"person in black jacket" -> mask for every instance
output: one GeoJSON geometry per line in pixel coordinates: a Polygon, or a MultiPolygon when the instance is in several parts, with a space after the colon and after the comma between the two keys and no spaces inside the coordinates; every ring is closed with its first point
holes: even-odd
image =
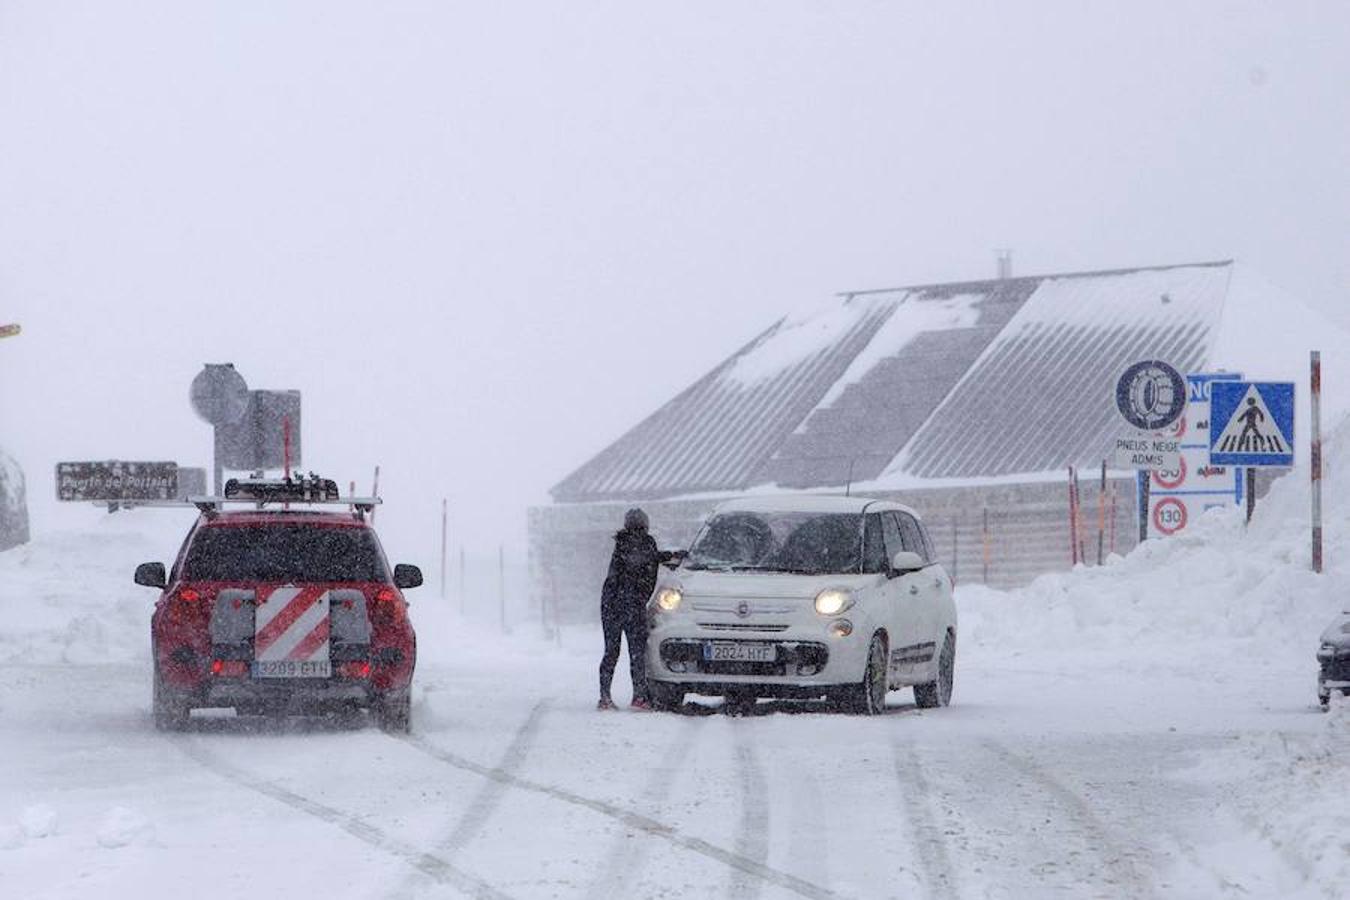
{"type": "Polygon", "coordinates": [[[645,655],[647,636],[646,605],[655,587],[658,565],[673,558],[673,553],[659,551],[655,541],[648,533],[648,518],[642,510],[634,508],[625,513],[623,529],[616,533],[614,550],[602,591],[601,612],[605,648],[600,667],[600,694],[599,709],[612,709],[611,684],[620,649],[621,636],[627,635],[633,691],[632,707],[640,709],[649,709],[645,668],[645,655]]]}

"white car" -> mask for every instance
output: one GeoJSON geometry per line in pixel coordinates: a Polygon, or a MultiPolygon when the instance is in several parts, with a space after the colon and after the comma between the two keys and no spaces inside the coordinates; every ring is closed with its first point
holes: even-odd
{"type": "Polygon", "coordinates": [[[744,709],[759,697],[828,698],[862,714],[882,712],[887,691],[912,685],[919,707],[946,706],[951,698],[958,623],[951,579],[934,557],[932,544],[916,512],[898,503],[839,496],[790,495],[733,500],[720,505],[705,523],[679,567],[662,571],[650,603],[647,667],[653,705],[661,710],[680,707],[687,692],[724,696],[733,709],[744,709]]]}

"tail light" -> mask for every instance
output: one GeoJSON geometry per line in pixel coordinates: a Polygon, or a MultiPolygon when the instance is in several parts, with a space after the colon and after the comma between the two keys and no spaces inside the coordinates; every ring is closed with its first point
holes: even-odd
{"type": "Polygon", "coordinates": [[[386,587],[378,590],[374,596],[374,612],[378,615],[387,615],[396,622],[401,622],[404,617],[404,604],[402,598],[398,592],[391,588],[386,587]]]}
{"type": "Polygon", "coordinates": [[[342,677],[348,678],[363,679],[370,677],[371,669],[371,662],[364,660],[342,662],[338,666],[338,674],[342,677]]]}
{"type": "Polygon", "coordinates": [[[214,659],[211,665],[212,674],[221,677],[242,677],[248,674],[248,662],[241,660],[230,660],[214,659]]]}

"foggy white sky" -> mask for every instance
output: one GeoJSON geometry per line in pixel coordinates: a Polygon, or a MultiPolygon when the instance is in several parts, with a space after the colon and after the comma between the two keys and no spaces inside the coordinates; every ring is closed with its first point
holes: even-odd
{"type": "Polygon", "coordinates": [[[1050,4],[790,3],[156,3],[0,2],[0,321],[22,321],[24,335],[0,343],[0,441],[27,467],[35,528],[94,512],[55,508],[51,471],[57,458],[164,458],[208,464],[209,430],[187,407],[187,384],[203,362],[234,361],[253,386],[304,391],[306,467],[365,484],[378,461],[389,506],[380,517],[392,555],[433,564],[440,496],[448,495],[470,550],[522,544],[526,504],[788,309],[824,302],[836,290],[990,276],[994,247],[1013,247],[1022,273],[1237,257],[1303,300],[1350,324],[1350,5],[1339,3],[1050,4]]]}

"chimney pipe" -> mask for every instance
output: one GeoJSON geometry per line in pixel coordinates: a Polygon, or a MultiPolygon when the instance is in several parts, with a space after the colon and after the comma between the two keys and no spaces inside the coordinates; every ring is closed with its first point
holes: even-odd
{"type": "Polygon", "coordinates": [[[1012,250],[1007,248],[996,250],[997,279],[1001,280],[1005,280],[1012,277],[1012,250]]]}

